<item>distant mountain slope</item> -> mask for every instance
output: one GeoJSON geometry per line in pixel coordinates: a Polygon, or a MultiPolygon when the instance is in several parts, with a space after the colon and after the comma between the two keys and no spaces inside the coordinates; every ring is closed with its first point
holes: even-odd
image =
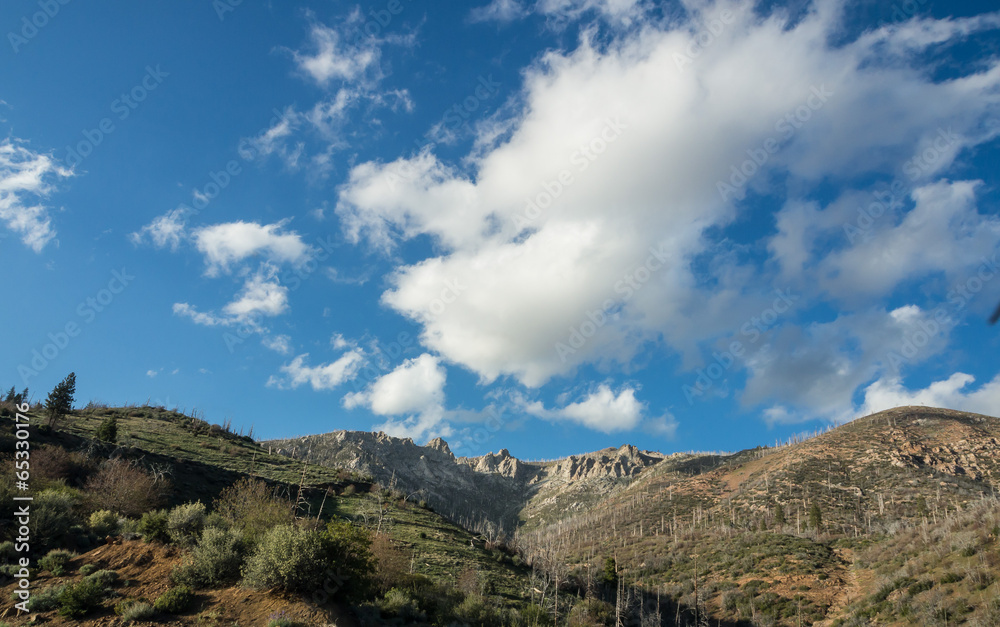
{"type": "MultiPolygon", "coordinates": [[[[907,553],[911,574],[886,581],[881,564],[871,564],[872,555],[884,555],[898,533],[924,525],[940,537],[969,510],[983,509],[993,521],[999,514],[994,495],[1000,476],[1000,420],[989,416],[925,407],[899,407],[851,422],[806,440],[776,447],[759,447],[732,454],[658,454],[627,445],[549,462],[521,462],[505,451],[476,458],[454,458],[445,442],[438,439],[424,447],[380,434],[337,433],[266,443],[286,454],[319,463],[332,462],[421,493],[439,509],[466,523],[486,520],[510,530],[516,522],[516,541],[530,564],[542,565],[553,581],[570,578],[588,588],[602,581],[606,560],[613,557],[620,577],[636,587],[732,624],[830,624],[849,615],[858,625],[877,615],[898,622],[909,602],[924,622],[935,611],[987,616],[989,609],[979,586],[1000,579],[1000,553],[990,554],[965,597],[941,601],[943,582],[960,575],[938,573],[925,540],[922,551],[907,553]],[[881,599],[885,585],[896,591],[891,609],[881,599]]],[[[973,549],[957,547],[949,562],[955,570],[973,549]]]]}
{"type": "Polygon", "coordinates": [[[533,518],[556,504],[558,510],[570,512],[577,510],[597,496],[608,494],[625,485],[644,470],[662,461],[665,456],[626,445],[618,449],[611,448],[552,462],[525,462],[511,456],[506,449],[478,457],[455,457],[444,440],[436,439],[423,446],[418,446],[410,439],[395,438],[381,433],[336,431],[330,433],[285,440],[272,440],[261,443],[278,453],[314,463],[353,470],[372,476],[379,482],[427,500],[437,509],[457,519],[469,521],[486,520],[512,530],[522,516],[533,518]]]}

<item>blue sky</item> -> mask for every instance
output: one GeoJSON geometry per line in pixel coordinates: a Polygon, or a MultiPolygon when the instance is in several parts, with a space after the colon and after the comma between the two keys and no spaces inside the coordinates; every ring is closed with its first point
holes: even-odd
{"type": "Polygon", "coordinates": [[[1,315],[0,385],[44,394],[70,371],[77,372],[78,402],[158,403],[249,428],[259,437],[284,437],[344,429],[382,430],[422,442],[441,434],[460,455],[507,449],[523,458],[552,458],[627,442],[654,450],[731,450],[762,444],[901,404],[924,404],[1000,414],[998,330],[985,323],[1000,296],[1000,221],[997,215],[1000,118],[1000,15],[986,2],[646,2],[642,0],[483,0],[478,4],[385,0],[364,3],[106,2],[15,1],[0,6],[0,253],[6,296],[1,315]]]}

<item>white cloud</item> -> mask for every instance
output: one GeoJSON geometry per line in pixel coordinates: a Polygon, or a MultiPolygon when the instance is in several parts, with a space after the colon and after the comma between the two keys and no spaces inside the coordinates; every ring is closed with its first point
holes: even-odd
{"type": "Polygon", "coordinates": [[[648,10],[648,3],[643,0],[537,0],[531,4],[530,8],[518,0],[492,0],[490,4],[473,9],[469,17],[473,22],[491,21],[508,22],[526,17],[532,12],[562,21],[579,19],[585,15],[592,12],[613,23],[631,24],[648,10]]]}
{"type": "Polygon", "coordinates": [[[223,310],[224,313],[238,320],[245,320],[255,315],[276,316],[285,312],[288,307],[287,288],[279,283],[277,279],[277,268],[263,263],[257,273],[247,279],[241,292],[234,301],[226,305],[223,310]]]}
{"type": "Polygon", "coordinates": [[[356,42],[348,42],[343,34],[337,30],[315,22],[310,29],[310,44],[312,51],[308,53],[296,51],[292,53],[299,69],[321,86],[325,86],[334,80],[354,81],[360,78],[369,70],[377,65],[380,56],[378,48],[372,45],[372,39],[365,37],[357,38],[356,42]]]}
{"type": "Polygon", "coordinates": [[[222,314],[200,312],[193,306],[187,303],[174,303],[172,312],[178,316],[190,318],[194,323],[205,326],[229,326],[241,324],[252,330],[261,331],[260,318],[264,316],[273,317],[285,313],[288,309],[288,289],[277,281],[277,267],[265,263],[261,265],[258,271],[245,279],[243,288],[233,301],[223,307],[222,314]]]}
{"type": "Polygon", "coordinates": [[[344,403],[347,408],[365,406],[378,415],[395,415],[421,413],[441,407],[444,399],[445,370],[434,356],[427,353],[406,361],[391,372],[374,381],[366,390],[345,396],[344,403]]]}
{"type": "Polygon", "coordinates": [[[450,435],[450,426],[444,422],[447,414],[444,408],[446,372],[436,357],[426,353],[415,358],[407,360],[390,372],[371,383],[364,391],[347,394],[342,401],[346,408],[367,407],[373,414],[390,417],[386,422],[372,427],[397,437],[424,438],[450,435]]]}
{"type": "Polygon", "coordinates": [[[335,350],[342,350],[356,347],[357,343],[344,337],[341,333],[334,333],[331,337],[330,341],[331,347],[335,350]]]}
{"type": "MultiPolygon", "coordinates": [[[[540,401],[530,402],[522,402],[520,409],[526,413],[546,420],[574,422],[590,429],[607,433],[632,430],[639,427],[646,411],[646,405],[636,399],[634,388],[624,387],[616,393],[607,384],[603,384],[581,400],[557,409],[547,409],[540,401]]],[[[669,421],[665,417],[649,423],[652,429],[667,433],[672,431],[669,421]]]]}
{"type": "MultiPolygon", "coordinates": [[[[524,73],[523,110],[501,139],[467,158],[467,168],[452,167],[429,152],[387,163],[367,162],[353,167],[336,208],[349,238],[389,252],[402,241],[428,236],[437,246],[435,256],[398,268],[382,301],[423,326],[421,342],[444,359],[470,368],[486,382],[507,374],[533,387],[587,364],[627,363],[653,341],[683,352],[687,366],[698,343],[743,324],[740,311],[755,311],[773,276],[767,269],[745,264],[708,229],[729,226],[741,210],[740,198],[748,189],[760,193],[809,190],[820,181],[847,186],[875,173],[888,176],[946,127],[958,138],[938,162],[940,172],[965,148],[989,139],[980,129],[985,118],[1000,113],[1000,62],[984,61],[975,74],[935,83],[920,66],[921,40],[903,28],[832,45],[842,31],[838,3],[822,2],[794,23],[780,13],[761,18],[749,4],[691,2],[689,19],[663,31],[651,26],[598,47],[585,38],[573,52],[551,52],[524,73]],[[723,201],[717,186],[771,140],[779,147],[745,186],[723,201]],[[728,9],[734,18],[708,44],[698,37],[704,26],[728,9]],[[650,256],[650,247],[666,250],[668,259],[654,270],[637,272],[650,256]],[[555,349],[582,328],[593,335],[569,353],[555,349]],[[695,260],[722,247],[728,249],[704,271],[695,260]],[[455,299],[445,293],[450,282],[466,286],[455,299]],[[882,55],[889,48],[915,51],[904,58],[882,55]],[[586,327],[592,313],[604,323],[586,327]],[[628,283],[638,275],[646,279],[636,288],[628,283]],[[528,209],[529,198],[542,206],[528,209]]],[[[935,227],[948,229],[955,247],[973,240],[979,251],[989,243],[990,227],[977,227],[968,205],[958,204],[935,227]]],[[[907,234],[926,233],[920,223],[902,223],[902,231],[884,233],[885,241],[908,255],[907,234]]],[[[989,18],[971,18],[944,29],[960,40],[960,30],[988,27],[989,18]]],[[[593,3],[545,3],[567,11],[593,3]]],[[[887,272],[879,290],[906,277],[887,272]]],[[[929,197],[923,203],[929,213],[941,205],[929,197]]],[[[835,263],[865,265],[846,256],[835,263]]]]}
{"type": "Polygon", "coordinates": [[[225,326],[235,323],[232,319],[223,318],[210,313],[199,312],[196,308],[188,303],[175,303],[172,308],[174,315],[190,318],[196,324],[204,326],[225,326]]]}
{"type": "Polygon", "coordinates": [[[267,348],[283,355],[290,355],[293,351],[291,345],[291,338],[287,335],[277,335],[275,336],[268,336],[262,339],[262,344],[267,348]]]}
{"type": "Polygon", "coordinates": [[[815,322],[806,326],[786,325],[755,345],[744,358],[748,372],[742,400],[745,405],[770,404],[764,416],[771,422],[794,422],[815,419],[843,422],[854,417],[853,393],[874,378],[931,359],[946,347],[951,328],[939,324],[933,312],[925,311],[913,304],[890,311],[873,309],[863,313],[841,315],[828,323],[815,322]],[[919,340],[915,351],[903,350],[907,343],[915,338],[919,340]]]}
{"type": "Polygon", "coordinates": [[[529,12],[518,0],[493,0],[487,5],[475,8],[470,12],[470,21],[477,22],[495,21],[507,23],[528,16],[529,12]]]}
{"type": "Polygon", "coordinates": [[[162,248],[169,247],[172,251],[176,251],[181,243],[186,237],[187,210],[183,208],[177,208],[157,217],[149,224],[142,227],[139,231],[131,233],[129,237],[134,244],[138,245],[142,243],[148,238],[156,248],[162,248]]]}
{"type": "Polygon", "coordinates": [[[858,417],[901,406],[918,406],[940,407],[995,416],[1000,406],[1000,375],[974,390],[969,387],[976,379],[972,375],[956,372],[945,380],[932,382],[926,389],[909,390],[904,387],[899,377],[890,376],[877,380],[865,389],[864,402],[856,414],[858,417]]]}
{"type": "Polygon", "coordinates": [[[243,261],[254,255],[263,255],[268,262],[275,264],[283,263],[300,264],[307,260],[313,252],[312,248],[305,244],[296,232],[283,232],[287,220],[264,226],[257,223],[240,221],[203,227],[194,231],[193,237],[196,247],[205,257],[208,276],[216,276],[220,273],[228,273],[234,263],[243,261]]]}
{"type": "Polygon", "coordinates": [[[887,297],[901,284],[924,279],[940,272],[950,279],[963,278],[996,252],[1000,243],[1000,220],[995,216],[979,214],[976,205],[976,190],[981,184],[977,181],[942,181],[917,187],[912,193],[914,208],[904,213],[897,208],[874,220],[861,222],[869,228],[862,231],[856,225],[859,219],[858,207],[870,207],[875,197],[850,192],[824,211],[814,204],[792,204],[784,208],[777,216],[779,232],[770,242],[770,248],[782,265],[784,275],[809,283],[817,283],[819,288],[841,301],[887,297]],[[850,232],[853,242],[845,235],[845,223],[856,230],[850,232]],[[842,245],[830,250],[829,238],[833,238],[842,245]]]}
{"type": "Polygon", "coordinates": [[[52,193],[56,180],[74,175],[72,171],[59,165],[48,155],[34,152],[23,146],[21,141],[7,137],[0,142],[0,219],[9,230],[19,235],[23,243],[38,253],[57,235],[52,227],[48,209],[41,201],[52,193]]]}
{"type": "Polygon", "coordinates": [[[146,375],[150,378],[155,378],[160,372],[160,370],[158,370],[148,369],[146,375]]]}
{"type": "Polygon", "coordinates": [[[291,362],[280,367],[281,377],[270,377],[267,383],[267,387],[276,387],[280,389],[295,389],[305,384],[309,384],[315,391],[330,390],[355,377],[359,368],[364,363],[364,358],[360,351],[355,350],[346,353],[336,360],[329,363],[311,367],[305,364],[309,353],[295,357],[291,362]]]}

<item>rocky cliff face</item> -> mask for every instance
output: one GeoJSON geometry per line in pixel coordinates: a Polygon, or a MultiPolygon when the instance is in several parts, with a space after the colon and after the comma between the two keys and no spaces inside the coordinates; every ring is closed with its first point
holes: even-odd
{"type": "Polygon", "coordinates": [[[630,480],[664,458],[662,454],[637,449],[630,445],[574,456],[553,462],[526,462],[513,457],[507,449],[477,457],[456,458],[445,440],[437,438],[420,447],[410,439],[395,438],[380,432],[335,431],[330,433],[285,440],[275,440],[262,443],[284,455],[367,474],[383,485],[394,486],[405,493],[427,501],[438,510],[456,519],[468,522],[487,520],[509,529],[520,522],[536,518],[556,507],[568,512],[582,507],[596,498],[627,485],[630,480]]]}

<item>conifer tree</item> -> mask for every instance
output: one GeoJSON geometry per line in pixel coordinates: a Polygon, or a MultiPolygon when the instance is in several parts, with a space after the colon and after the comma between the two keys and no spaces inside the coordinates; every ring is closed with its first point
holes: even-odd
{"type": "Polygon", "coordinates": [[[53,427],[58,419],[63,415],[70,412],[74,401],[75,391],[75,373],[71,372],[65,379],[55,386],[46,399],[45,404],[49,427],[53,427]]]}

